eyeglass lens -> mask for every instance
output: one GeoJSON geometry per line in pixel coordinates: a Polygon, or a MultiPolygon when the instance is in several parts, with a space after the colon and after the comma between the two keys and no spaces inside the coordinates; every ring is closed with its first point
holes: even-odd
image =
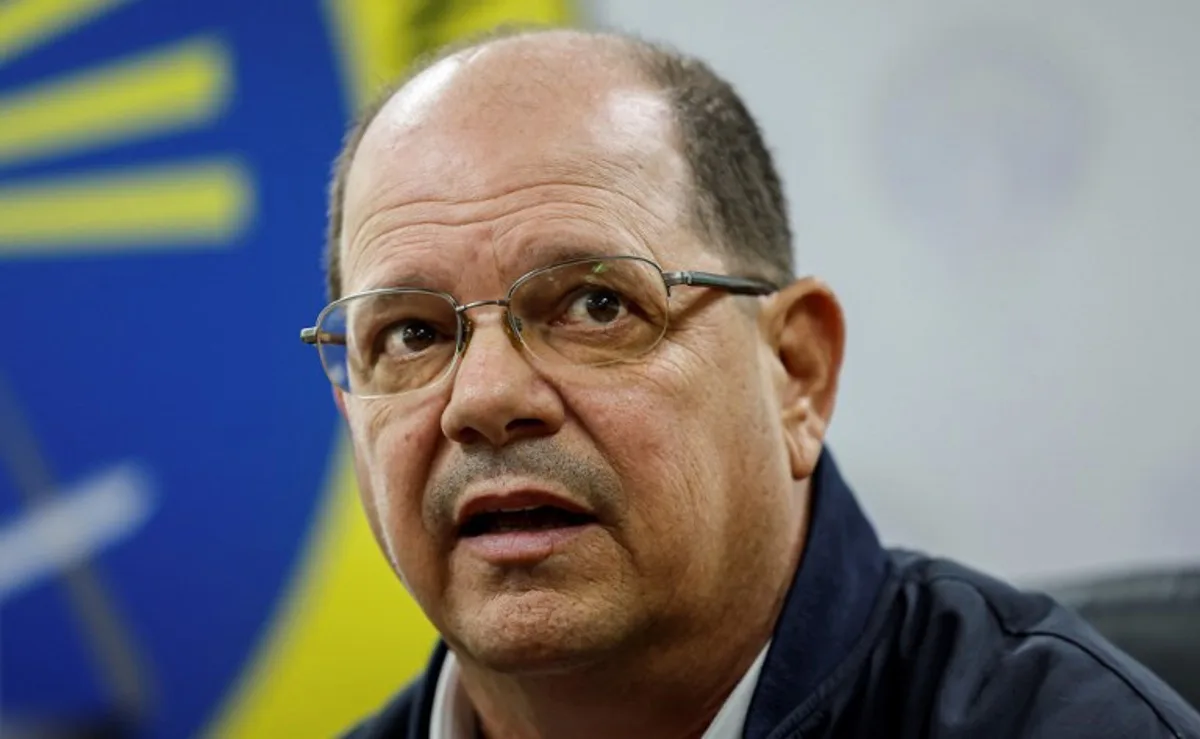
{"type": "MultiPolygon", "coordinates": [[[[533,272],[515,282],[509,296],[509,314],[513,330],[530,354],[551,364],[600,365],[634,358],[650,350],[662,338],[667,326],[668,296],[661,272],[651,263],[634,257],[572,261],[533,272]]],[[[424,388],[445,376],[454,364],[459,337],[466,329],[456,304],[447,295],[426,291],[401,289],[353,295],[332,305],[318,324],[318,345],[327,374],[341,388],[359,396],[391,395],[424,388]]]]}

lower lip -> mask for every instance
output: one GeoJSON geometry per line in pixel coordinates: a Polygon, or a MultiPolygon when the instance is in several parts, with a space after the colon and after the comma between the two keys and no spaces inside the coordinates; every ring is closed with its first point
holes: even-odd
{"type": "Polygon", "coordinates": [[[494,565],[526,565],[535,564],[546,559],[592,528],[595,523],[576,526],[525,531],[507,531],[459,539],[459,545],[474,555],[494,565]]]}

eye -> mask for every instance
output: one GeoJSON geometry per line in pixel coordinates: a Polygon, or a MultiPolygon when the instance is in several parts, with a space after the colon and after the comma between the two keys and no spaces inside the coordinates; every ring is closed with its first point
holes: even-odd
{"type": "Polygon", "coordinates": [[[432,324],[423,320],[410,319],[396,322],[386,327],[380,335],[381,350],[383,354],[394,357],[403,357],[420,353],[429,349],[442,340],[454,338],[445,336],[432,324]]]}
{"type": "Polygon", "coordinates": [[[609,324],[616,321],[628,312],[628,307],[624,298],[621,294],[610,288],[592,288],[584,290],[570,303],[567,309],[565,318],[571,322],[591,322],[599,324],[609,324]]]}

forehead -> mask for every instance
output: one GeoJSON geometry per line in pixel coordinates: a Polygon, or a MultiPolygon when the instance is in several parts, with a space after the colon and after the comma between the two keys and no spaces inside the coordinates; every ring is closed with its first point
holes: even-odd
{"type": "Polygon", "coordinates": [[[415,79],[383,107],[365,133],[348,174],[342,240],[343,269],[349,290],[355,289],[362,270],[383,261],[403,261],[459,249],[462,260],[487,247],[500,251],[499,235],[512,235],[511,243],[529,245],[538,230],[559,230],[581,239],[655,241],[680,225],[686,188],[686,168],[678,150],[671,110],[661,94],[629,74],[616,74],[570,59],[555,67],[555,59],[502,58],[478,51],[444,60],[415,79]]]}

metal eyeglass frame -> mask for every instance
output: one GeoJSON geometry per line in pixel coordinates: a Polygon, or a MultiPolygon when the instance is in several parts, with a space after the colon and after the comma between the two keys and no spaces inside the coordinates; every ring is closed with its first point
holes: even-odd
{"type": "Polygon", "coordinates": [[[575,264],[591,262],[626,260],[642,262],[657,271],[662,279],[669,300],[672,288],[680,285],[717,289],[735,295],[763,296],[777,292],[779,288],[764,280],[725,275],[699,271],[664,271],[658,264],[647,258],[635,256],[590,256],[569,259],[532,270],[517,278],[509,288],[504,298],[472,301],[461,305],[450,293],[425,288],[395,287],[373,289],[345,296],[328,304],[319,314],[313,326],[300,330],[300,339],[304,344],[316,346],[322,344],[345,345],[344,335],[324,334],[334,340],[322,337],[319,328],[327,315],[339,305],[350,300],[369,295],[420,293],[439,296],[445,299],[453,306],[458,322],[454,365],[465,349],[473,329],[473,325],[465,311],[478,307],[492,305],[504,308],[506,319],[505,324],[512,336],[524,346],[524,341],[520,339],[521,329],[510,309],[513,294],[526,282],[544,273],[575,264]]]}

